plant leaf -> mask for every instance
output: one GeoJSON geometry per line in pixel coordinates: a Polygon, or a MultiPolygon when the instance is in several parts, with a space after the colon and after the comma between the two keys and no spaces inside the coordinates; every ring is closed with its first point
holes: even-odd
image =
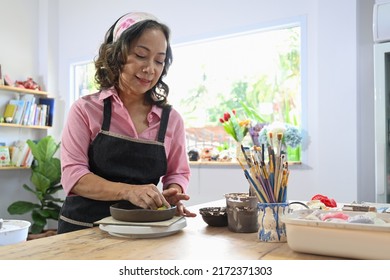
{"type": "Polygon", "coordinates": [[[42,233],[44,226],[36,224],[37,223],[33,223],[30,229],[31,233],[33,234],[37,234],[42,233]]]}
{"type": "Polygon", "coordinates": [[[28,144],[34,157],[35,158],[39,161],[46,161],[53,157],[53,156],[56,152],[58,149],[60,144],[55,144],[55,141],[53,137],[49,135],[43,138],[37,143],[31,140],[27,140],[27,144],[28,144]]]}
{"type": "Polygon", "coordinates": [[[7,211],[12,215],[19,214],[24,214],[33,210],[33,209],[40,208],[40,205],[25,201],[18,201],[13,203],[8,207],[7,211]]]}
{"type": "Polygon", "coordinates": [[[43,226],[45,226],[47,222],[46,218],[43,216],[42,216],[40,212],[42,210],[33,210],[32,214],[32,218],[35,224],[43,226]]]}
{"type": "Polygon", "coordinates": [[[49,189],[47,190],[47,194],[53,194],[61,190],[63,190],[63,189],[62,185],[56,185],[58,186],[53,186],[49,189]]]}
{"type": "Polygon", "coordinates": [[[24,184],[23,183],[23,188],[28,191],[34,194],[36,194],[36,191],[29,187],[28,185],[24,184]]]}
{"type": "Polygon", "coordinates": [[[50,180],[45,176],[38,172],[33,172],[31,178],[31,180],[36,187],[37,190],[43,193],[46,193],[47,189],[50,187],[50,180]]]}
{"type": "Polygon", "coordinates": [[[244,102],[240,102],[241,105],[246,113],[248,117],[248,118],[253,119],[260,123],[266,123],[265,119],[261,116],[257,112],[254,108],[247,106],[244,102]]]}

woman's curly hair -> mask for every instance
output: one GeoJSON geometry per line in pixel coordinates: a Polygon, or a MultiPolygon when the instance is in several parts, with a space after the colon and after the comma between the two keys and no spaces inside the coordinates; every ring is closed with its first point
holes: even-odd
{"type": "Polygon", "coordinates": [[[155,104],[162,107],[168,103],[167,99],[169,92],[169,88],[167,84],[161,80],[165,77],[172,62],[172,50],[169,42],[170,34],[170,29],[165,25],[153,20],[144,20],[133,25],[126,29],[117,40],[113,43],[113,31],[116,23],[113,24],[106,33],[104,41],[100,47],[98,56],[95,60],[95,66],[96,70],[95,75],[95,80],[98,85],[100,90],[107,89],[112,87],[119,88],[119,78],[122,70],[127,61],[127,57],[130,51],[130,47],[135,40],[139,39],[145,30],[150,29],[157,29],[162,31],[166,38],[167,42],[167,47],[163,70],[161,75],[155,86],[146,93],[145,97],[145,101],[150,104],[155,104]]]}

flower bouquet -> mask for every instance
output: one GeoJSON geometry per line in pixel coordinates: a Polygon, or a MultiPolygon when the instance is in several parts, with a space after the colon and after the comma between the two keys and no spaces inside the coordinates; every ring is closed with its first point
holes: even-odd
{"type": "Polygon", "coordinates": [[[241,120],[237,117],[236,112],[235,110],[232,110],[232,114],[228,113],[230,112],[225,112],[222,118],[219,119],[223,126],[225,131],[237,142],[241,142],[243,139],[247,134],[249,130],[249,128],[250,120],[241,120]]]}
{"type": "Polygon", "coordinates": [[[236,141],[236,157],[242,160],[245,160],[244,154],[242,152],[241,148],[242,142],[244,138],[247,134],[249,130],[250,120],[248,119],[241,120],[238,118],[235,110],[232,110],[232,113],[226,112],[224,113],[223,118],[219,119],[223,126],[225,131],[236,141]]]}
{"type": "Polygon", "coordinates": [[[280,148],[288,155],[290,161],[300,161],[300,146],[302,142],[302,135],[300,130],[296,127],[290,124],[279,122],[275,122],[270,124],[263,124],[259,123],[251,127],[249,130],[254,146],[258,146],[261,147],[262,145],[280,148]]]}
{"type": "Polygon", "coordinates": [[[281,134],[282,136],[281,140],[283,144],[292,148],[296,148],[301,144],[302,140],[302,136],[300,130],[294,126],[286,123],[279,122],[275,122],[264,126],[260,131],[258,137],[258,142],[259,146],[262,144],[274,146],[277,144],[278,140],[277,136],[281,134]]]}

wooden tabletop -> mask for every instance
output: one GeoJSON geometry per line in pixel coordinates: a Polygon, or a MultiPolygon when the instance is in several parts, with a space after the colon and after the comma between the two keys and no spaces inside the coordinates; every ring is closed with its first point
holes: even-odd
{"type": "Polygon", "coordinates": [[[318,260],[337,259],[331,257],[299,253],[291,250],[286,243],[274,243],[260,242],[257,237],[257,233],[238,233],[232,232],[226,227],[209,227],[198,213],[201,207],[212,206],[223,206],[224,200],[193,206],[188,208],[199,215],[194,218],[186,218],[187,226],[180,231],[170,236],[149,239],[133,239],[113,236],[96,227],[79,231],[48,237],[0,247],[0,259],[7,260],[25,259],[30,260],[47,260],[51,259],[62,260],[90,260],[94,259],[107,260],[221,260],[227,259],[234,260],[255,260],[259,259],[276,260],[294,259],[299,260],[318,260]]]}

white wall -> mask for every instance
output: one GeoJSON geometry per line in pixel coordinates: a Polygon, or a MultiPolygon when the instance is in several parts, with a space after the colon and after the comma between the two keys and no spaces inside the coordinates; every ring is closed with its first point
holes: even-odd
{"type": "MultiPolygon", "coordinates": [[[[213,0],[182,1],[178,0],[155,1],[149,0],[138,1],[122,0],[111,1],[105,0],[44,0],[28,1],[0,0],[0,7],[8,6],[9,10],[25,8],[19,3],[30,3],[34,8],[38,7],[42,17],[49,22],[51,29],[39,33],[39,38],[54,55],[48,56],[36,49],[37,41],[33,38],[26,44],[29,60],[34,54],[58,66],[50,68],[39,67],[39,74],[46,76],[52,90],[57,96],[61,106],[56,112],[56,127],[52,132],[59,140],[61,133],[61,124],[65,118],[69,103],[70,83],[70,63],[93,59],[107,29],[120,15],[133,10],[141,10],[153,13],[172,28],[172,44],[245,30],[252,27],[260,27],[294,18],[306,19],[306,43],[307,55],[303,62],[308,76],[302,85],[307,97],[304,103],[306,112],[305,129],[309,136],[303,164],[292,168],[289,187],[289,198],[306,200],[316,193],[322,193],[343,202],[358,200],[374,201],[374,181],[373,136],[373,99],[371,18],[373,0],[281,0],[277,1],[257,0],[213,0]]],[[[240,168],[221,169],[202,167],[194,169],[189,192],[194,195],[194,202],[198,200],[200,195],[208,200],[222,197],[226,190],[244,191],[248,186],[240,168]]],[[[14,22],[12,18],[4,19],[0,16],[0,34],[14,22]]],[[[10,34],[13,44],[19,45],[22,39],[19,35],[23,30],[18,30],[10,34]]],[[[24,72],[37,71],[37,61],[28,61],[24,72]]],[[[9,47],[7,57],[18,57],[19,52],[9,47]]],[[[26,8],[25,15],[32,22],[36,15],[26,8]]],[[[0,215],[7,215],[1,202],[0,215]]],[[[0,175],[10,177],[9,173],[3,171],[0,175]]],[[[235,67],[227,62],[224,67],[235,67]]],[[[2,43],[0,49],[3,56],[2,43]]]]}
{"type": "MultiPolygon", "coordinates": [[[[0,62],[3,74],[7,74],[14,80],[26,80],[28,76],[41,83],[43,78],[39,71],[38,43],[39,29],[39,11],[38,0],[27,1],[25,0],[0,0],[0,62]]],[[[7,211],[7,207],[13,202],[17,200],[25,200],[29,201],[35,198],[31,194],[22,188],[23,183],[32,186],[29,182],[30,172],[25,170],[0,171],[0,218],[7,218],[10,216],[7,211]]],[[[45,132],[26,129],[21,129],[0,127],[0,142],[6,142],[7,146],[16,140],[39,137],[45,132]]],[[[0,110],[3,110],[3,106],[13,95],[0,95],[0,110]]],[[[15,219],[15,216],[10,217],[15,219]]]]}

